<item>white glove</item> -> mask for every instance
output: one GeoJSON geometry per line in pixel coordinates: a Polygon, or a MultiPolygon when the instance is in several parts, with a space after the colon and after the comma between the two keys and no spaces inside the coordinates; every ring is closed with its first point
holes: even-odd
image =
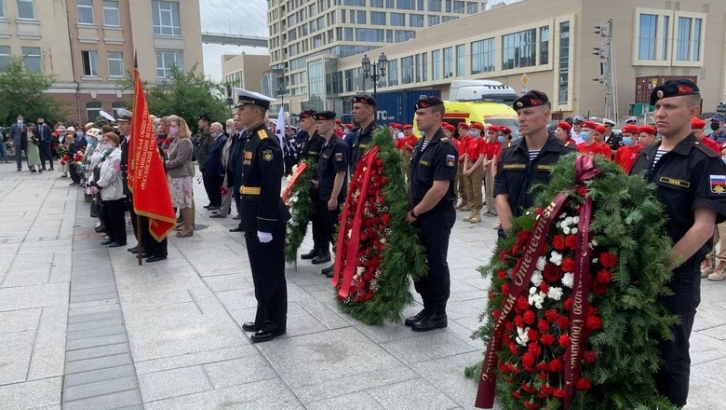
{"type": "Polygon", "coordinates": [[[273,238],[271,233],[264,232],[258,231],[257,233],[258,239],[260,242],[261,243],[266,243],[271,242],[273,238]]]}

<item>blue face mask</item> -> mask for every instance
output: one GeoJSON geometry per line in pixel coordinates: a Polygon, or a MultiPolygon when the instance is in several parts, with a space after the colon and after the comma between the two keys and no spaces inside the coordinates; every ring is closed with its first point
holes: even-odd
{"type": "Polygon", "coordinates": [[[476,130],[469,130],[468,133],[470,136],[475,137],[479,136],[479,132],[476,130]]]}
{"type": "Polygon", "coordinates": [[[86,140],[88,144],[93,144],[93,143],[95,139],[96,138],[93,138],[89,136],[88,137],[87,135],[86,140]]]}
{"type": "Polygon", "coordinates": [[[84,133],[81,131],[77,131],[76,134],[77,137],[80,138],[84,136],[84,133]]]}
{"type": "Polygon", "coordinates": [[[632,137],[630,137],[624,136],[622,139],[623,144],[626,146],[628,146],[632,144],[632,137]]]}
{"type": "Polygon", "coordinates": [[[581,131],[580,136],[584,142],[590,140],[591,136],[592,135],[588,132],[581,131]]]}
{"type": "Polygon", "coordinates": [[[497,140],[499,143],[503,143],[506,142],[506,137],[502,135],[500,135],[497,140]]]}
{"type": "Polygon", "coordinates": [[[722,161],[726,164],[726,157],[721,157],[722,161]]]}

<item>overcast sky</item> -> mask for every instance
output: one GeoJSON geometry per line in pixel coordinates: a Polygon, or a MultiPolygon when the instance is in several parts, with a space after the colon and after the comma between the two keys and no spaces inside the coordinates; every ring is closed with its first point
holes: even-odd
{"type": "MultiPolygon", "coordinates": [[[[233,35],[237,34],[266,37],[268,31],[266,18],[267,8],[267,0],[200,0],[201,23],[203,32],[233,35]]],[[[240,47],[227,45],[203,44],[204,62],[204,68],[205,74],[215,80],[221,80],[221,55],[226,54],[240,54],[244,52],[251,54],[268,54],[267,48],[240,47]]]]}

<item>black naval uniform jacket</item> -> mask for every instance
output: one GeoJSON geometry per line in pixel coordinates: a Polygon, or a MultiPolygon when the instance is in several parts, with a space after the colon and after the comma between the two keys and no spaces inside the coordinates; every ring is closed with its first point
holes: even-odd
{"type": "MultiPolygon", "coordinates": [[[[320,137],[323,141],[323,145],[320,156],[317,173],[318,182],[319,200],[326,202],[330,199],[334,186],[335,177],[339,171],[347,171],[348,165],[348,148],[346,143],[340,138],[333,134],[327,144],[325,144],[325,139],[320,137]]],[[[347,178],[344,178],[342,187],[337,199],[337,204],[342,204],[345,200],[347,193],[347,178]]]]}
{"type": "Polygon", "coordinates": [[[411,209],[417,205],[431,188],[436,180],[447,180],[451,182],[445,195],[434,208],[426,213],[431,215],[444,210],[448,207],[452,207],[456,198],[455,187],[458,159],[458,154],[456,148],[445,135],[440,128],[432,138],[422,153],[421,148],[425,139],[421,138],[414,149],[414,154],[412,159],[410,185],[411,209]]]}
{"type": "MultiPolygon", "coordinates": [[[[647,181],[656,184],[655,194],[663,206],[668,217],[667,232],[674,244],[678,242],[694,224],[694,210],[699,207],[708,207],[717,212],[717,224],[726,221],[726,167],[718,155],[709,148],[702,144],[691,134],[682,141],[672,150],[664,154],[654,166],[655,155],[661,143],[649,145],[641,150],[631,171],[631,175],[641,174],[647,181]]],[[[712,241],[708,241],[690,259],[674,270],[675,273],[697,271],[701,262],[712,247],[712,241]]]]}
{"type": "Polygon", "coordinates": [[[120,136],[122,141],[120,145],[121,150],[120,167],[122,180],[123,192],[126,197],[131,199],[131,193],[128,186],[128,177],[129,155],[129,139],[125,136],[120,136]]]}
{"type": "Polygon", "coordinates": [[[372,141],[372,134],[379,128],[374,120],[365,130],[359,129],[351,148],[350,159],[350,174],[353,174],[359,162],[364,154],[370,146],[372,141]]]}
{"type": "Polygon", "coordinates": [[[509,147],[502,149],[494,185],[493,195],[509,195],[509,203],[514,218],[521,216],[525,210],[533,205],[537,192],[532,192],[531,187],[536,184],[548,182],[551,178],[550,173],[553,165],[564,155],[574,152],[573,148],[567,146],[552,134],[549,134],[548,138],[539,154],[533,161],[529,161],[529,152],[526,142],[526,138],[521,138],[509,147]]]}
{"type": "Polygon", "coordinates": [[[245,232],[253,232],[257,231],[271,233],[280,227],[285,225],[290,218],[290,214],[280,196],[281,188],[281,181],[284,171],[284,167],[282,151],[277,137],[265,128],[263,122],[247,130],[248,138],[244,153],[242,184],[240,189],[242,209],[241,214],[241,226],[245,232]]]}
{"type": "Polygon", "coordinates": [[[318,163],[319,156],[325,141],[319,134],[315,131],[312,136],[308,136],[303,142],[301,146],[301,153],[300,158],[303,160],[308,160],[310,163],[310,165],[316,166],[318,163]]]}

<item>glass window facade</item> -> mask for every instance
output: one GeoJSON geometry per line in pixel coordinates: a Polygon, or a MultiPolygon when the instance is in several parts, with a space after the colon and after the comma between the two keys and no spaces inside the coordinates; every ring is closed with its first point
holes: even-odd
{"type": "Polygon", "coordinates": [[[399,83],[399,71],[398,60],[389,60],[388,66],[387,77],[387,84],[390,86],[397,86],[399,83]]]}
{"type": "Polygon", "coordinates": [[[558,105],[567,105],[569,101],[569,71],[570,37],[570,21],[560,22],[559,29],[559,57],[558,88],[558,105]]]}
{"type": "Polygon", "coordinates": [[[453,51],[452,47],[448,47],[443,49],[443,62],[444,78],[449,78],[453,76],[453,51]]]}
{"type": "Polygon", "coordinates": [[[539,57],[539,65],[547,65],[549,62],[549,50],[550,30],[550,26],[544,26],[539,28],[539,44],[540,48],[539,57]]]}
{"type": "Polygon", "coordinates": [[[432,50],[432,80],[438,80],[442,78],[442,67],[441,54],[441,50],[432,50]]]}
{"type": "Polygon", "coordinates": [[[177,2],[157,1],[152,1],[152,13],[154,34],[161,35],[181,36],[181,32],[179,10],[179,5],[177,2]]]}
{"type": "Polygon", "coordinates": [[[402,79],[401,84],[409,84],[413,83],[414,79],[414,59],[415,58],[412,56],[401,58],[402,79]]]}
{"type": "Polygon", "coordinates": [[[536,29],[530,29],[502,36],[502,70],[535,66],[537,62],[537,48],[536,29]]]}
{"type": "Polygon", "coordinates": [[[415,14],[409,14],[409,26],[412,27],[424,27],[424,17],[423,15],[415,14]]]}
{"type": "Polygon", "coordinates": [[[11,51],[10,46],[0,46],[0,69],[1,69],[6,66],[10,62],[11,58],[11,51]]]}
{"type": "Polygon", "coordinates": [[[324,85],[325,81],[323,69],[323,64],[321,60],[310,61],[307,65],[308,85],[309,108],[321,111],[324,109],[324,102],[325,98],[324,91],[324,85]]]}
{"type": "Polygon", "coordinates": [[[89,25],[94,25],[93,0],[77,0],[77,8],[78,24],[89,25]]]}
{"type": "Polygon", "coordinates": [[[113,26],[115,27],[120,26],[120,18],[118,6],[118,1],[113,1],[103,0],[103,6],[104,26],[113,26]]]}
{"type": "Polygon", "coordinates": [[[371,12],[370,19],[372,25],[386,25],[386,13],[384,12],[371,12]]]}
{"type": "Polygon", "coordinates": [[[391,23],[390,21],[391,26],[403,27],[406,25],[405,22],[405,14],[401,13],[390,13],[390,15],[391,23]]]}
{"type": "Polygon", "coordinates": [[[656,60],[656,55],[657,27],[658,17],[657,15],[645,14],[641,14],[639,20],[640,25],[639,29],[638,48],[638,59],[643,60],[656,60]]]}
{"type": "Polygon", "coordinates": [[[466,46],[462,44],[456,46],[456,77],[466,76],[466,46]]]}
{"type": "Polygon", "coordinates": [[[471,73],[476,74],[486,72],[493,72],[495,69],[495,38],[490,38],[488,39],[480,40],[471,43],[471,73]]]}
{"type": "Polygon", "coordinates": [[[167,78],[171,76],[172,67],[176,66],[178,69],[183,71],[183,52],[161,51],[156,51],[157,69],[157,78],[167,78]]]}
{"type": "Polygon", "coordinates": [[[107,56],[108,60],[108,71],[109,77],[124,77],[125,72],[124,65],[123,52],[108,52],[107,56]]]}

